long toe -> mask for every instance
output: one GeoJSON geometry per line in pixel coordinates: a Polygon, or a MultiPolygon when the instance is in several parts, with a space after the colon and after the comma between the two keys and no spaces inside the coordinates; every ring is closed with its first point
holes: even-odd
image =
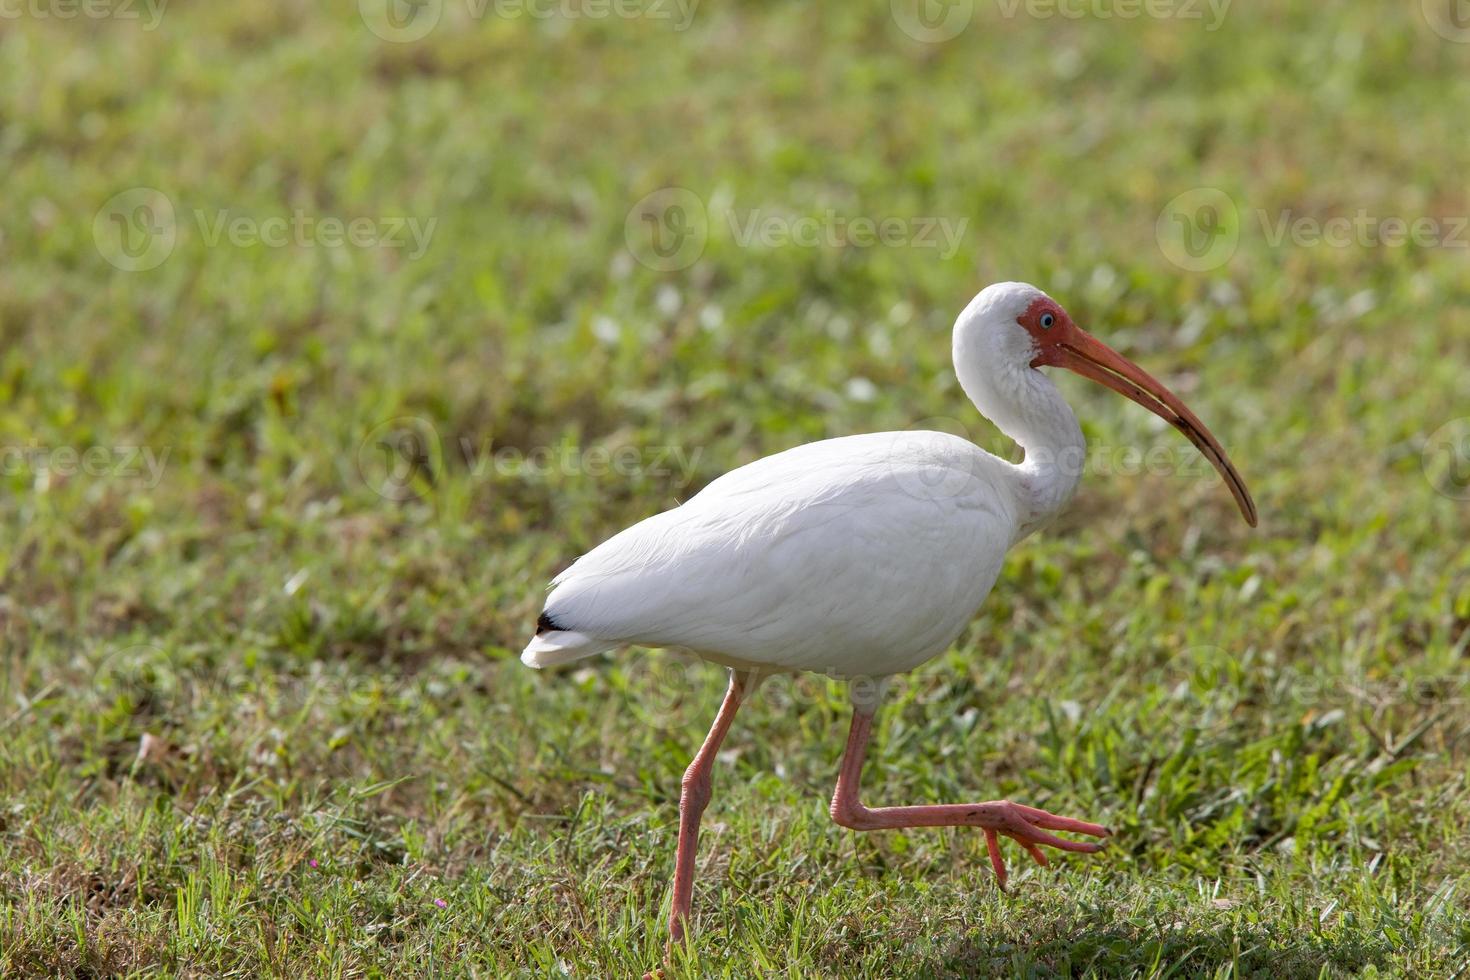
{"type": "Polygon", "coordinates": [[[987,828],[984,831],[989,856],[998,886],[1003,892],[1006,888],[1007,874],[999,845],[997,831],[987,828]]]}
{"type": "Polygon", "coordinates": [[[1063,817],[1038,808],[1012,803],[1011,805],[1031,824],[1043,828],[1083,834],[1096,837],[1107,837],[1112,835],[1112,831],[1105,826],[1067,817],[1063,817]]]}
{"type": "Polygon", "coordinates": [[[1057,817],[1044,811],[1008,802],[1001,819],[1001,825],[995,828],[1001,834],[1019,842],[1040,863],[1046,863],[1037,845],[1041,845],[1078,853],[1094,853],[1104,848],[1105,842],[1077,841],[1059,837],[1041,828],[1048,826],[1063,829],[1091,828],[1078,831],[1084,833],[1098,832],[1092,836],[1106,836],[1106,830],[1099,825],[1057,817]]]}

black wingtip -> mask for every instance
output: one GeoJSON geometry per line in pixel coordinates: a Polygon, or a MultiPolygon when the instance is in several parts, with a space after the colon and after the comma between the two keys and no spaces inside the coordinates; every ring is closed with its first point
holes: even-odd
{"type": "Polygon", "coordinates": [[[547,612],[543,611],[540,615],[537,622],[536,635],[540,635],[549,631],[560,631],[564,628],[557,623],[547,612]]]}

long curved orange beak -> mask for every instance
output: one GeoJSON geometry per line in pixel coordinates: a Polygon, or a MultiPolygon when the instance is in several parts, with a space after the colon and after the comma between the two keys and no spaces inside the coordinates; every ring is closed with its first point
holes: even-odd
{"type": "Polygon", "coordinates": [[[1080,328],[1073,327],[1060,342],[1048,345],[1032,363],[1033,367],[1048,365],[1065,368],[1106,386],[1153,412],[1181,431],[1211,463],[1229,487],[1246,522],[1254,528],[1258,521],[1256,506],[1239,473],[1216,438],[1189,408],[1164,385],[1141,368],[1080,328]]]}

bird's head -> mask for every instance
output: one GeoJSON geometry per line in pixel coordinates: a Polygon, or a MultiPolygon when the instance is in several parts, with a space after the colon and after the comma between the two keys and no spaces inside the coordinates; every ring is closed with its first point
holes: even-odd
{"type": "Polygon", "coordinates": [[[1246,521],[1253,527],[1258,523],[1255,505],[1242,479],[1217,439],[1180,399],[1146,371],[1076,325],[1068,313],[1043,291],[1026,283],[1006,282],[989,286],[975,297],[955,325],[955,362],[978,357],[1008,371],[1036,371],[1047,366],[1065,368],[1101,384],[1138,403],[1174,426],[1210,461],[1230,489],[1246,521]]]}

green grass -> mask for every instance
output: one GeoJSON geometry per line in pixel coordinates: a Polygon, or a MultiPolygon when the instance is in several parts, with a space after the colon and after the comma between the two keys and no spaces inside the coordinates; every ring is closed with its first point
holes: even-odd
{"type": "Polygon", "coordinates": [[[926,424],[1005,446],[966,403],[947,364],[951,321],[981,285],[1015,277],[1046,287],[1079,321],[1176,386],[1226,444],[1258,497],[1261,529],[1246,529],[1220,482],[1144,411],[1084,382],[1063,381],[1099,454],[1067,516],[1016,549],[994,594],[953,650],[903,682],[882,712],[865,784],[874,804],[1009,798],[1113,825],[1115,845],[1038,870],[1011,847],[1012,894],[997,893],[976,832],[849,833],[825,817],[848,715],[842,689],[814,678],[773,680],[739,716],[717,772],[695,893],[699,940],[672,975],[1446,975],[1469,959],[1470,491],[1452,453],[1470,410],[1470,232],[1435,245],[1272,243],[1277,218],[1436,218],[1448,239],[1469,208],[1470,47],[1434,32],[1417,3],[1236,4],[1214,32],[1198,21],[1010,16],[981,0],[967,29],[946,43],[920,44],[899,31],[888,5],[702,4],[684,31],[661,19],[480,17],[451,0],[437,29],[415,42],[382,42],[348,4],[241,2],[169,6],[159,20],[9,17],[0,33],[0,645],[0,975],[624,975],[660,962],[681,773],[719,703],[721,672],[673,653],[629,651],[549,674],[517,663],[547,580],[579,552],[745,461],[817,437],[926,424]],[[735,231],[752,216],[966,221],[956,252],[902,245],[742,245],[735,231]],[[263,243],[212,231],[221,215],[247,220],[416,218],[427,247],[263,243]],[[1167,202],[1199,186],[1223,191],[1239,247],[1200,272],[1172,264],[1156,232],[1167,202]],[[698,260],[670,272],[649,268],[634,202],[670,185],[689,189],[709,223],[698,260]],[[157,267],[135,271],[108,237],[114,216],[165,229],[157,195],[109,200],[133,187],[156,188],[174,212],[175,247],[157,267]],[[425,454],[410,483],[391,478],[382,444],[425,454]],[[1151,450],[1164,472],[1131,472],[1125,453],[1151,450]]]}

